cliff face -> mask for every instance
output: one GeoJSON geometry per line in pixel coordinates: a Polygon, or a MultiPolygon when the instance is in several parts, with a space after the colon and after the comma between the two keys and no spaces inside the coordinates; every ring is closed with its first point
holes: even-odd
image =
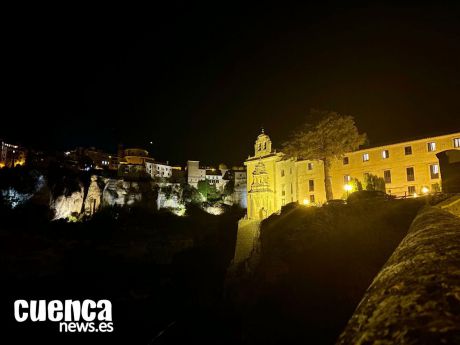
{"type": "Polygon", "coordinates": [[[129,206],[142,199],[141,191],[137,182],[130,182],[122,180],[114,179],[106,179],[104,188],[102,194],[102,206],[129,206]]]}
{"type": "Polygon", "coordinates": [[[408,233],[372,283],[339,339],[338,344],[439,344],[460,344],[460,218],[438,208],[430,207],[421,211],[412,224],[408,233]]]}
{"type": "Polygon", "coordinates": [[[50,207],[54,212],[54,219],[64,219],[73,216],[75,217],[81,214],[83,206],[84,200],[84,189],[81,185],[80,190],[72,192],[68,195],[63,194],[54,199],[50,203],[50,207]]]}

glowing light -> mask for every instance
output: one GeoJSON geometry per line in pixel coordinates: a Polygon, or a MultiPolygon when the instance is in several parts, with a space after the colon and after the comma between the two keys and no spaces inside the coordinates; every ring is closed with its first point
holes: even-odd
{"type": "Polygon", "coordinates": [[[310,203],[311,202],[307,199],[304,199],[303,202],[304,205],[309,205],[310,203]]]}
{"type": "Polygon", "coordinates": [[[353,188],[350,184],[346,184],[345,186],[344,184],[344,189],[348,192],[352,190],[353,188]]]}
{"type": "Polygon", "coordinates": [[[418,196],[417,193],[413,193],[413,196],[414,198],[418,196]]]}
{"type": "Polygon", "coordinates": [[[429,191],[429,190],[425,185],[421,190],[423,194],[427,194],[429,191]]]}

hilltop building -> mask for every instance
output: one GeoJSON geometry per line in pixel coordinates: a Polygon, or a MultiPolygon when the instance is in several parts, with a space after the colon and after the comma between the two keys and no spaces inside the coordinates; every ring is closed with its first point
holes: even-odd
{"type": "MultiPolygon", "coordinates": [[[[438,159],[436,155],[440,152],[451,149],[460,150],[460,132],[452,134],[439,136],[359,150],[345,154],[343,158],[335,160],[331,167],[331,179],[334,198],[340,198],[345,194],[344,187],[354,178],[363,181],[366,174],[372,174],[384,178],[387,193],[398,197],[413,196],[429,192],[439,191],[441,187],[441,173],[438,159]]],[[[297,160],[273,149],[269,136],[262,131],[255,143],[253,156],[249,156],[245,163],[247,170],[247,215],[249,219],[263,219],[278,211],[289,202],[300,202],[304,204],[321,204],[326,202],[326,196],[324,182],[324,169],[321,161],[297,160]]]]}
{"type": "Polygon", "coordinates": [[[81,147],[77,147],[76,149],[69,151],[64,152],[64,157],[67,164],[74,168],[82,170],[88,170],[92,169],[101,170],[117,170],[119,163],[119,159],[117,155],[111,154],[99,149],[92,147],[87,148],[81,147]]]}
{"type": "Polygon", "coordinates": [[[13,167],[19,165],[24,165],[26,161],[26,150],[25,150],[17,145],[12,144],[4,142],[5,141],[0,140],[0,168],[7,167],[13,167]]]}
{"type": "Polygon", "coordinates": [[[154,159],[149,156],[149,152],[146,150],[138,148],[129,148],[123,150],[120,146],[119,150],[119,156],[120,162],[118,172],[119,177],[134,178],[138,178],[147,177],[147,166],[146,164],[150,162],[153,163],[154,159]]]}

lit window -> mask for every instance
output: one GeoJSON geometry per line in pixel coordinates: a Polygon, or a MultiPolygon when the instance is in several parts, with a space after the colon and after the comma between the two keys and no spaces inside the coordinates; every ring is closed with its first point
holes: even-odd
{"type": "Polygon", "coordinates": [[[307,163],[307,168],[308,170],[312,170],[313,168],[313,163],[307,163]]]}
{"type": "Polygon", "coordinates": [[[382,158],[385,159],[389,158],[390,154],[389,156],[389,150],[383,150],[382,153],[382,158]]]}
{"type": "Polygon", "coordinates": [[[410,146],[406,146],[405,149],[405,155],[412,155],[412,147],[410,146]]]}
{"type": "Polygon", "coordinates": [[[366,153],[362,155],[363,159],[363,162],[369,161],[369,155],[370,154],[366,153]]]}
{"type": "Polygon", "coordinates": [[[430,142],[427,144],[428,152],[431,152],[436,150],[436,143],[434,142],[430,142]]]}
{"type": "Polygon", "coordinates": [[[314,191],[314,180],[309,180],[309,190],[310,192],[314,191]]]}
{"type": "Polygon", "coordinates": [[[384,179],[385,183],[391,183],[391,171],[389,170],[385,170],[384,173],[384,179]]]}
{"type": "Polygon", "coordinates": [[[314,195],[310,195],[310,202],[313,203],[315,202],[315,196],[314,195]]]}
{"type": "Polygon", "coordinates": [[[406,168],[407,180],[408,181],[414,181],[415,179],[414,168],[412,167],[408,167],[410,168],[406,168]]]}
{"type": "Polygon", "coordinates": [[[349,163],[349,157],[343,157],[343,165],[348,165],[349,163]]]}
{"type": "Polygon", "coordinates": [[[454,138],[453,141],[454,148],[460,148],[460,138],[454,138]]]}
{"type": "Polygon", "coordinates": [[[351,179],[350,175],[344,175],[344,183],[346,184],[350,182],[351,180],[351,179]]]}
{"type": "Polygon", "coordinates": [[[431,179],[435,179],[439,178],[439,165],[437,164],[434,164],[430,165],[430,173],[431,179]]]}

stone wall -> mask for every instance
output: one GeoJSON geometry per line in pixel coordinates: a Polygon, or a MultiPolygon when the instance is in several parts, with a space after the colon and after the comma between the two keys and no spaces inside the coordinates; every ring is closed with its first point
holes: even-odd
{"type": "Polygon", "coordinates": [[[260,221],[255,220],[241,219],[238,223],[238,227],[236,243],[234,259],[231,265],[236,266],[240,263],[248,259],[251,255],[251,254],[259,239],[260,229],[260,221]]]}
{"type": "Polygon", "coordinates": [[[425,207],[413,221],[408,233],[368,289],[337,343],[344,344],[460,344],[460,218],[439,208],[425,207]]]}

